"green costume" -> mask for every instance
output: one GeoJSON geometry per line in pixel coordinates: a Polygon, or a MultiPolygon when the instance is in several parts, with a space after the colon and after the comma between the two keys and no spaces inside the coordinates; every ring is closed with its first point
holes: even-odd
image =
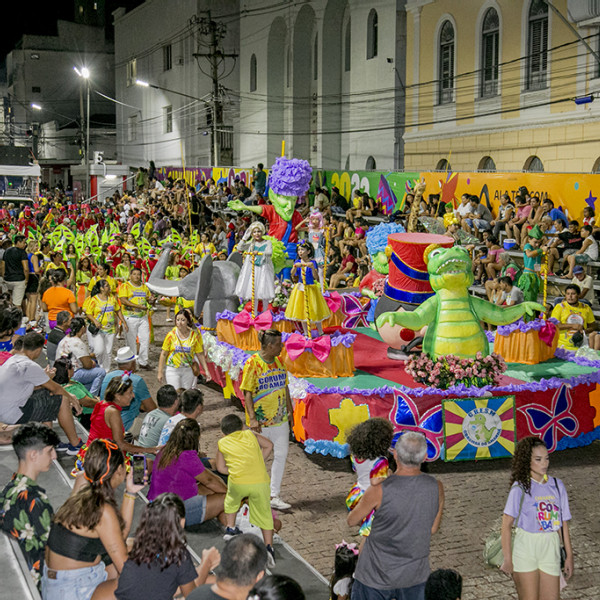
{"type": "Polygon", "coordinates": [[[450,248],[430,247],[426,249],[425,255],[431,287],[436,293],[412,312],[399,311],[383,313],[377,320],[377,328],[385,324],[398,325],[414,330],[420,330],[424,325],[428,326],[423,343],[423,351],[434,358],[451,354],[464,358],[474,358],[479,351],[484,356],[489,355],[489,343],[480,321],[498,325],[505,325],[513,322],[526,314],[531,314],[536,310],[544,310],[543,306],[533,302],[526,302],[508,307],[500,307],[486,300],[470,295],[468,289],[473,283],[472,261],[467,250],[459,246],[450,248]]]}

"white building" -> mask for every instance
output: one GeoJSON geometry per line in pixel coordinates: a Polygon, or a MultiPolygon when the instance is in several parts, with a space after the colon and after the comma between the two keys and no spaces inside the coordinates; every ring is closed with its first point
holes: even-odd
{"type": "MultiPolygon", "coordinates": [[[[211,9],[210,19],[227,29],[218,47],[224,54],[237,54],[239,34],[239,14],[237,0],[148,0],[128,13],[122,8],[114,11],[116,96],[121,103],[117,110],[117,152],[119,161],[134,167],[147,166],[151,159],[158,166],[208,166],[211,161],[213,80],[209,62],[205,55],[210,53],[210,36],[203,33],[203,20],[208,18],[207,10],[211,9]],[[146,87],[135,84],[137,80],[147,83],[146,87]]],[[[220,90],[219,99],[223,104],[223,113],[218,115],[221,164],[234,165],[232,129],[237,107],[228,101],[228,89],[238,90],[238,68],[236,58],[220,57],[218,69],[220,90]]]]}
{"type": "Polygon", "coordinates": [[[402,133],[404,114],[404,91],[406,14],[403,0],[315,0],[303,3],[275,4],[270,0],[242,0],[240,11],[240,109],[239,130],[240,164],[246,165],[261,162],[268,166],[281,154],[282,139],[286,142],[285,155],[307,159],[314,166],[324,168],[368,169],[390,169],[403,167],[402,133]]]}

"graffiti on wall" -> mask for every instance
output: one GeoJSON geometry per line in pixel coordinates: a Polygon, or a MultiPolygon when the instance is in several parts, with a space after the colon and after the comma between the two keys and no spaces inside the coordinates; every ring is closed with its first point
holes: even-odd
{"type": "Polygon", "coordinates": [[[232,187],[236,177],[248,185],[249,185],[253,177],[253,169],[236,168],[226,167],[205,168],[201,167],[186,168],[185,170],[181,167],[162,167],[157,169],[157,179],[163,180],[170,178],[174,180],[183,179],[190,185],[196,187],[200,182],[213,178],[216,184],[223,182],[229,187],[232,187]]]}

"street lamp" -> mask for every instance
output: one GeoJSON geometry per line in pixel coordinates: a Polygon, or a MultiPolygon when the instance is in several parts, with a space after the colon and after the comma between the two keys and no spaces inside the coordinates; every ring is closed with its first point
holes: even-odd
{"type": "Polygon", "coordinates": [[[35,110],[40,111],[42,110],[42,106],[38,104],[34,103],[31,103],[31,108],[35,110]]]}
{"type": "MultiPolygon", "coordinates": [[[[90,121],[90,80],[89,82],[90,73],[89,69],[85,66],[79,69],[75,66],[73,68],[77,75],[86,81],[87,95],[87,120],[86,129],[85,152],[86,180],[86,198],[90,199],[90,176],[89,153],[90,121]]],[[[80,105],[81,119],[83,123],[83,97],[80,88],[80,105]]]]}

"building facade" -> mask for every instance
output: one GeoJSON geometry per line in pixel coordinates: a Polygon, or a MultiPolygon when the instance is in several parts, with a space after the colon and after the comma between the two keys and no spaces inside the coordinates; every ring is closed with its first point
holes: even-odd
{"type": "Polygon", "coordinates": [[[407,80],[405,149],[407,170],[445,170],[449,165],[456,171],[600,172],[600,102],[591,101],[600,89],[600,3],[590,0],[464,0],[407,0],[407,80]]]}
{"type": "Polygon", "coordinates": [[[239,128],[240,163],[246,165],[262,162],[269,166],[281,152],[285,140],[285,155],[306,159],[314,166],[325,168],[370,169],[403,168],[402,134],[404,107],[405,13],[403,0],[315,0],[310,2],[273,5],[269,0],[241,1],[240,46],[239,128]]]}
{"type": "Polygon", "coordinates": [[[234,165],[233,123],[238,109],[237,102],[231,101],[229,91],[238,89],[238,72],[237,53],[239,34],[239,15],[238,2],[234,0],[211,2],[207,0],[148,0],[128,13],[122,8],[114,12],[116,94],[120,103],[117,109],[117,150],[119,161],[132,166],[147,166],[152,159],[157,167],[179,165],[199,166],[211,164],[211,154],[214,148],[213,131],[215,76],[218,81],[217,110],[219,164],[234,165]],[[216,61],[216,73],[212,68],[212,41],[220,54],[216,61]]]}

